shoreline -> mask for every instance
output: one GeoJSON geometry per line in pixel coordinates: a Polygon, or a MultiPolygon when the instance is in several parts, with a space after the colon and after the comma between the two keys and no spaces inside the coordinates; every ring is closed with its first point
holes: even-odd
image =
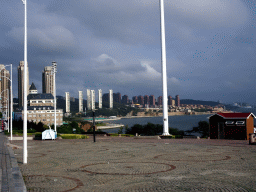
{"type": "MultiPolygon", "coordinates": [[[[197,112],[194,114],[186,114],[186,112],[177,112],[179,113],[175,112],[170,112],[168,113],[168,117],[171,116],[192,116],[196,115],[194,116],[201,115],[210,115],[215,113],[207,112],[197,112]]],[[[143,117],[147,118],[158,117],[162,117],[163,115],[161,114],[157,116],[135,116],[121,117],[121,119],[126,119],[141,118],[145,118],[143,117]]]]}

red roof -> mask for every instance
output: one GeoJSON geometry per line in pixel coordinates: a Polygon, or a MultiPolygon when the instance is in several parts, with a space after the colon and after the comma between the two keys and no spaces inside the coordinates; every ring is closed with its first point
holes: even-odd
{"type": "Polygon", "coordinates": [[[230,118],[239,118],[244,119],[249,118],[250,114],[251,116],[252,114],[255,119],[255,115],[252,113],[218,113],[216,114],[226,119],[227,117],[227,119],[230,118]]]}

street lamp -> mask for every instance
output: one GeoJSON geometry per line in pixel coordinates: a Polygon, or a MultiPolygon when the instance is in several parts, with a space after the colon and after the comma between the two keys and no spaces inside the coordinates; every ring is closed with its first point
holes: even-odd
{"type": "Polygon", "coordinates": [[[54,91],[54,130],[57,135],[56,122],[56,85],[55,76],[57,71],[56,67],[57,69],[57,64],[54,60],[52,63],[53,82],[54,88],[53,87],[54,91]]]}

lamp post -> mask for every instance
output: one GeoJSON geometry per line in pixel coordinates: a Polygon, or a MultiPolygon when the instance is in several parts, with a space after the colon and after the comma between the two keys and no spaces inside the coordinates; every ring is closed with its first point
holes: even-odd
{"type": "Polygon", "coordinates": [[[53,60],[52,65],[53,80],[54,89],[53,87],[54,91],[54,129],[55,133],[57,133],[56,124],[56,82],[55,77],[57,70],[56,71],[57,65],[58,64],[54,61],[53,60]]]}
{"type": "Polygon", "coordinates": [[[27,0],[22,0],[22,1],[24,5],[24,77],[23,75],[24,83],[24,101],[23,106],[24,104],[23,112],[24,110],[23,127],[23,164],[27,164],[27,0]]]}
{"type": "Polygon", "coordinates": [[[160,0],[160,10],[161,14],[160,14],[161,32],[161,48],[162,56],[161,54],[162,66],[162,71],[163,89],[163,135],[171,135],[169,134],[168,121],[168,113],[167,88],[167,81],[166,62],[166,53],[165,34],[165,30],[164,11],[164,0],[160,0]]]}

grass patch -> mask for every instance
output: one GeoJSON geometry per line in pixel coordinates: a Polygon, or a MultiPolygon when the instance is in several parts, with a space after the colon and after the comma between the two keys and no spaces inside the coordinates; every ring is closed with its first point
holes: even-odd
{"type": "Polygon", "coordinates": [[[163,139],[181,139],[184,137],[181,135],[172,135],[170,136],[160,136],[162,140],[163,139]]]}
{"type": "Polygon", "coordinates": [[[60,135],[62,139],[85,139],[89,138],[89,136],[76,134],[62,134],[60,135]]]}
{"type": "MultiPolygon", "coordinates": [[[[134,137],[134,135],[132,134],[121,134],[121,137],[134,137]]],[[[117,137],[120,135],[117,133],[109,133],[109,136],[117,137]]]]}

